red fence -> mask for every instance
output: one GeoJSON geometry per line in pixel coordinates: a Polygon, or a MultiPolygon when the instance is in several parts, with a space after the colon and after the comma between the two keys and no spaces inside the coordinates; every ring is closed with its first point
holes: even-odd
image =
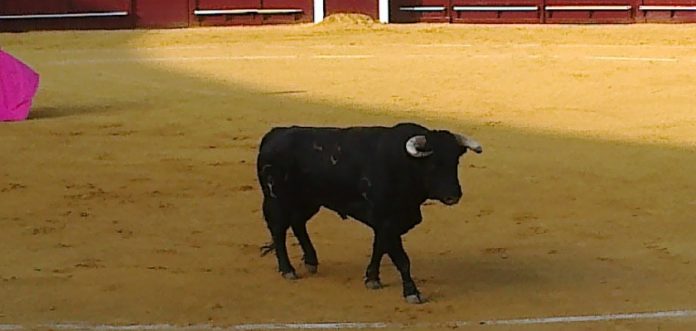
{"type": "Polygon", "coordinates": [[[652,22],[679,23],[696,22],[696,0],[391,0],[390,11],[391,22],[398,23],[427,22],[476,23],[576,23],[580,24],[595,23],[619,23],[652,22]]]}
{"type": "Polygon", "coordinates": [[[92,29],[157,28],[170,28],[196,26],[311,22],[313,13],[313,0],[0,0],[0,31],[18,31],[44,29],[92,29]]]}
{"type": "Polygon", "coordinates": [[[466,23],[539,23],[541,19],[541,13],[543,9],[543,0],[478,0],[474,1],[466,0],[452,0],[452,21],[466,23]]]}
{"type": "Polygon", "coordinates": [[[603,0],[599,2],[595,0],[546,0],[545,9],[545,22],[550,23],[630,23],[634,22],[634,15],[636,4],[634,0],[603,0]]]}
{"type": "Polygon", "coordinates": [[[21,0],[1,0],[0,5],[0,30],[5,31],[23,30],[40,28],[45,29],[64,29],[73,28],[77,29],[92,28],[102,28],[109,29],[134,27],[132,0],[37,0],[33,1],[21,0]]]}
{"type": "Polygon", "coordinates": [[[312,20],[313,10],[313,5],[312,0],[299,0],[299,1],[287,0],[190,0],[191,8],[191,12],[190,25],[197,26],[236,25],[252,25],[282,23],[309,22],[312,20]]]}
{"type": "Polygon", "coordinates": [[[367,15],[373,18],[378,18],[378,1],[376,0],[324,0],[325,12],[328,15],[340,13],[358,13],[367,15]]]}
{"type": "Polygon", "coordinates": [[[141,0],[133,1],[131,0],[134,11],[132,12],[134,25],[141,28],[168,28],[189,27],[189,0],[141,0]]]}
{"type": "Polygon", "coordinates": [[[399,0],[390,2],[390,21],[400,23],[427,22],[450,22],[450,17],[449,0],[399,0]]]}
{"type": "Polygon", "coordinates": [[[696,0],[645,0],[641,2],[637,11],[636,21],[641,22],[658,22],[679,23],[696,22],[696,0]]]}
{"type": "MultiPolygon", "coordinates": [[[[14,31],[44,29],[82,29],[165,28],[222,25],[252,25],[282,23],[309,22],[313,20],[315,0],[0,0],[0,31],[14,31]]],[[[390,0],[389,7],[390,22],[399,23],[426,22],[476,23],[579,23],[696,22],[696,0],[390,0]]],[[[364,13],[375,18],[379,17],[379,0],[323,0],[323,7],[316,12],[329,14],[345,12],[364,13]]]]}

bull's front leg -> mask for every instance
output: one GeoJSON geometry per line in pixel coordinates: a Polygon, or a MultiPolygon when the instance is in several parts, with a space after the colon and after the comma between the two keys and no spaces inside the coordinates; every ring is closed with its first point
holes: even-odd
{"type": "Polygon", "coordinates": [[[383,239],[385,240],[386,252],[397,268],[401,275],[403,287],[403,295],[408,303],[419,304],[425,302],[424,298],[421,295],[416,286],[416,285],[411,276],[410,269],[410,260],[403,247],[402,240],[400,235],[391,235],[383,239]]]}

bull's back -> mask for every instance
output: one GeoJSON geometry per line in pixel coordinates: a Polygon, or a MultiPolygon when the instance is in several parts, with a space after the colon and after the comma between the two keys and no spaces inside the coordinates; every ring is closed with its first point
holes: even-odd
{"type": "Polygon", "coordinates": [[[331,128],[288,127],[284,128],[275,128],[265,135],[261,143],[257,167],[259,172],[273,168],[275,173],[288,178],[287,182],[294,191],[301,191],[304,195],[335,200],[350,199],[360,195],[359,190],[361,183],[361,179],[375,161],[377,146],[381,138],[386,132],[387,128],[377,127],[331,128]]]}

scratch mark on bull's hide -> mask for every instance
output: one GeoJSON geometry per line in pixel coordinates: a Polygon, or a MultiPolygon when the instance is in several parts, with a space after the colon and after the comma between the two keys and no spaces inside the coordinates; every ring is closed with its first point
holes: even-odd
{"type": "Polygon", "coordinates": [[[269,193],[270,197],[275,198],[276,198],[278,197],[274,194],[273,189],[273,185],[272,183],[268,183],[267,186],[269,189],[269,193]]]}
{"type": "Polygon", "coordinates": [[[360,185],[359,189],[363,192],[361,194],[363,198],[367,201],[369,201],[368,194],[367,196],[368,190],[372,185],[372,184],[369,178],[365,177],[362,177],[360,180],[360,185]],[[363,184],[364,182],[364,186],[363,184]]]}
{"type": "Polygon", "coordinates": [[[313,142],[313,146],[312,146],[314,150],[319,151],[323,151],[323,147],[319,145],[315,142],[313,142]]]}
{"type": "Polygon", "coordinates": [[[265,164],[267,165],[263,165],[261,169],[261,174],[264,174],[267,168],[269,168],[273,166],[269,164],[265,164]]]}
{"type": "Polygon", "coordinates": [[[332,164],[332,165],[336,165],[338,162],[338,161],[333,154],[330,158],[330,160],[332,164]]]}
{"type": "Polygon", "coordinates": [[[273,191],[273,184],[274,186],[273,178],[270,176],[268,176],[266,186],[268,187],[269,191],[269,196],[272,198],[277,198],[277,197],[273,191]]]}

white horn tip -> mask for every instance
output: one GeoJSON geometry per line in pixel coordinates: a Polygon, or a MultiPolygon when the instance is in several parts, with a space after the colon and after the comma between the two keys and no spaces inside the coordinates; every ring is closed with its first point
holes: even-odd
{"type": "Polygon", "coordinates": [[[483,151],[483,149],[481,145],[477,143],[474,145],[470,146],[471,149],[478,154],[482,153],[483,151]]]}

